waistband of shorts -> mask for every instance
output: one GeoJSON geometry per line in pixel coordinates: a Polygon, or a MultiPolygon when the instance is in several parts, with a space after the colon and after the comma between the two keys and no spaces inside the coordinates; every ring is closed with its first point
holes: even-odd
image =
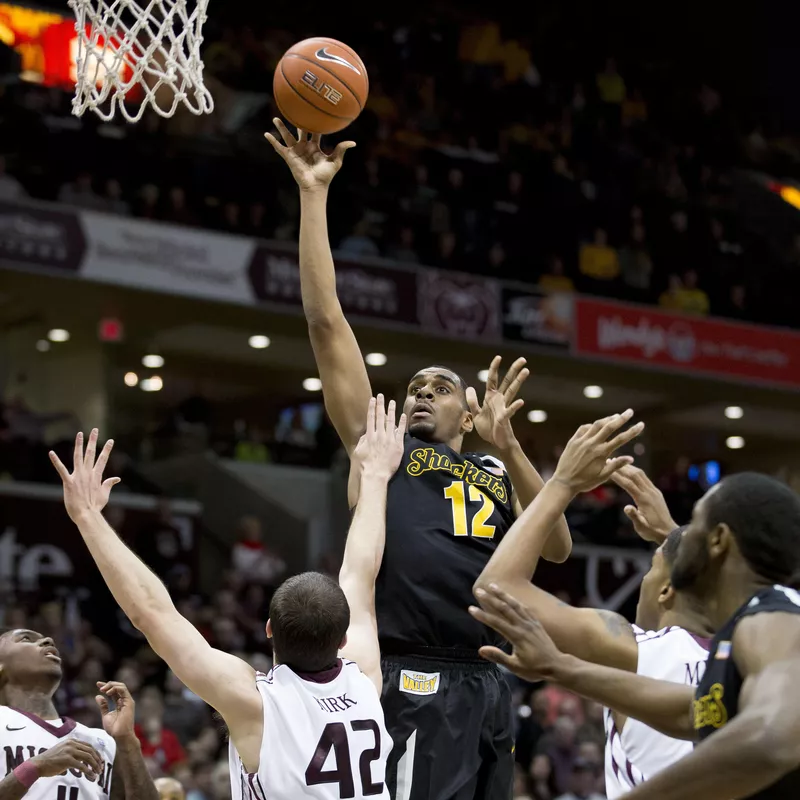
{"type": "Polygon", "coordinates": [[[380,646],[381,656],[393,661],[398,661],[402,660],[404,664],[410,660],[436,662],[443,664],[467,664],[475,666],[488,667],[494,666],[479,656],[477,649],[459,648],[430,647],[392,640],[380,640],[380,646]]]}

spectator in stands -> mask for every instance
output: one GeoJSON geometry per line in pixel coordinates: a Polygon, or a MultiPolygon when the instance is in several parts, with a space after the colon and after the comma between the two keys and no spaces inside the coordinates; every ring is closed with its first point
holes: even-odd
{"type": "Polygon", "coordinates": [[[628,291],[629,299],[645,301],[649,298],[653,273],[653,263],[645,242],[645,227],[640,223],[634,223],[631,230],[630,239],[620,251],[619,257],[622,280],[628,291]]]}
{"type": "Polygon", "coordinates": [[[685,313],[703,315],[707,315],[709,311],[709,299],[707,294],[698,286],[698,274],[693,270],[688,270],[684,273],[682,286],[677,293],[677,309],[685,313]]]}
{"type": "Polygon", "coordinates": [[[579,268],[581,273],[591,281],[591,287],[616,280],[620,273],[619,257],[616,250],[608,244],[607,232],[601,228],[597,228],[594,233],[593,241],[584,243],[580,246],[579,259],[579,268]]]}
{"type": "Polygon", "coordinates": [[[136,735],[140,742],[145,759],[154,762],[164,774],[169,774],[177,766],[186,761],[187,756],[176,734],[164,725],[164,707],[162,695],[159,689],[154,686],[148,686],[142,690],[137,701],[137,723],[135,727],[136,735]]]}
{"type": "Polygon", "coordinates": [[[343,239],[339,247],[339,251],[344,255],[359,257],[375,257],[379,256],[379,250],[374,240],[370,237],[369,232],[370,227],[367,219],[361,219],[355,226],[351,234],[343,239]]]}
{"type": "Polygon", "coordinates": [[[626,98],[622,105],[622,116],[623,124],[628,127],[632,126],[641,125],[647,122],[648,116],[648,108],[640,90],[637,87],[627,94],[626,98]]]}
{"type": "Polygon", "coordinates": [[[548,756],[553,768],[555,787],[560,794],[569,791],[571,783],[572,766],[576,756],[577,749],[576,738],[577,726],[574,720],[567,715],[557,717],[554,723],[552,729],[543,736],[539,745],[539,753],[548,756]]]}
{"type": "Polygon", "coordinates": [[[130,206],[123,198],[122,188],[118,180],[113,177],[106,181],[105,187],[104,202],[105,206],[104,210],[122,216],[129,216],[131,212],[130,206]]]}
{"type": "Polygon", "coordinates": [[[185,190],[179,186],[174,186],[169,190],[167,205],[163,215],[163,219],[168,222],[181,225],[192,226],[197,224],[197,219],[193,211],[188,207],[187,203],[185,190]]]}
{"type": "Polygon", "coordinates": [[[182,684],[172,671],[168,670],[165,684],[164,705],[164,725],[176,734],[182,746],[187,747],[197,733],[211,723],[209,708],[201,699],[182,684]]]}
{"type": "Polygon", "coordinates": [[[552,761],[548,755],[544,753],[539,753],[532,759],[529,772],[530,776],[530,788],[532,800],[554,800],[558,791],[556,786],[555,777],[555,773],[552,761]]]}
{"type": "Polygon", "coordinates": [[[11,202],[27,198],[27,193],[20,182],[6,171],[6,160],[5,156],[0,155],[0,200],[11,202]]]}
{"type": "Polygon", "coordinates": [[[232,553],[232,568],[247,582],[259,583],[266,586],[273,587],[278,584],[286,569],[286,563],[264,543],[261,522],[256,516],[244,516],[239,523],[239,539],[234,546],[232,553]]]}
{"type": "Polygon", "coordinates": [[[267,217],[267,206],[262,202],[255,202],[250,205],[248,211],[246,227],[246,233],[251,236],[261,238],[268,236],[268,231],[266,223],[267,217]]]}
{"type": "Polygon", "coordinates": [[[419,263],[420,259],[418,254],[414,247],[415,238],[413,227],[405,225],[401,228],[398,239],[395,243],[389,245],[386,252],[386,257],[390,259],[405,263],[419,263]]]}
{"type": "Polygon", "coordinates": [[[573,762],[568,791],[559,796],[556,800],[604,800],[605,795],[596,791],[597,775],[601,771],[598,765],[579,758],[573,762]]]}
{"type": "Polygon", "coordinates": [[[181,532],[174,518],[171,505],[168,499],[159,500],[157,516],[155,520],[146,524],[136,535],[136,545],[138,554],[163,581],[169,577],[171,571],[185,560],[185,549],[181,536],[181,532]]]}
{"type": "Polygon", "coordinates": [[[539,288],[548,292],[574,292],[575,288],[573,281],[566,275],[563,260],[557,256],[552,256],[549,261],[547,271],[539,277],[538,284],[539,288]]]}
{"type": "Polygon", "coordinates": [[[155,785],[159,793],[160,800],[186,800],[186,795],[182,784],[173,778],[163,777],[155,780],[155,785]]]}
{"type": "Polygon", "coordinates": [[[680,306],[679,301],[680,294],[683,290],[683,285],[680,276],[673,273],[669,276],[667,288],[661,293],[658,303],[660,307],[666,310],[678,310],[680,306]]]}
{"type": "Polygon", "coordinates": [[[747,296],[745,287],[741,284],[736,284],[730,287],[728,301],[721,311],[721,315],[730,319],[745,320],[749,318],[749,310],[747,304],[747,296]]]}
{"type": "Polygon", "coordinates": [[[159,202],[160,196],[160,188],[154,184],[145,184],[140,188],[136,208],[136,216],[144,219],[155,220],[160,218],[159,202]]]}
{"type": "Polygon", "coordinates": [[[72,207],[90,210],[103,210],[106,205],[105,200],[94,191],[92,175],[87,171],[80,171],[73,182],[63,185],[58,194],[59,202],[72,207]]]}

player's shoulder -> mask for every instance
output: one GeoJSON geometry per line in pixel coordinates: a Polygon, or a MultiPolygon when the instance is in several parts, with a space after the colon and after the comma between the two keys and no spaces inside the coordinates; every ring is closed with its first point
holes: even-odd
{"type": "Polygon", "coordinates": [[[668,626],[658,630],[645,630],[634,624],[632,627],[637,644],[640,648],[649,650],[654,649],[672,649],[679,647],[693,650],[698,649],[708,651],[710,640],[704,637],[694,634],[687,630],[678,626],[668,626]]]}
{"type": "Polygon", "coordinates": [[[800,614],[800,590],[777,584],[764,589],[754,596],[740,611],[740,616],[750,616],[767,612],[779,611],[796,614],[800,614]]]}
{"type": "Polygon", "coordinates": [[[464,458],[481,467],[486,471],[499,477],[505,476],[507,471],[503,462],[495,456],[474,452],[467,452],[463,454],[464,458]]]}

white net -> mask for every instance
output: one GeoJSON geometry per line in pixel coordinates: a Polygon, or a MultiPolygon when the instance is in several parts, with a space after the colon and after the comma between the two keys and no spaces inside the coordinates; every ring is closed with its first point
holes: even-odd
{"type": "Polygon", "coordinates": [[[76,16],[77,50],[76,67],[76,92],[73,101],[73,114],[80,117],[89,109],[107,122],[113,118],[117,110],[130,122],[137,122],[149,106],[163,117],[172,117],[181,103],[196,116],[213,112],[213,100],[203,81],[203,63],[200,56],[203,25],[209,0],[196,0],[191,12],[187,5],[190,0],[152,0],[142,3],[131,0],[68,0],[76,16]]]}

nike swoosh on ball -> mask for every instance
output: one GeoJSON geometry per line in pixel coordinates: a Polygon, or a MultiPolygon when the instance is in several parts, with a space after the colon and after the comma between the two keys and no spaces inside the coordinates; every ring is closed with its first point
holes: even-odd
{"type": "Polygon", "coordinates": [[[328,53],[324,47],[316,51],[315,55],[319,60],[326,61],[332,61],[341,65],[349,68],[360,75],[360,71],[346,60],[340,56],[328,53]]]}

